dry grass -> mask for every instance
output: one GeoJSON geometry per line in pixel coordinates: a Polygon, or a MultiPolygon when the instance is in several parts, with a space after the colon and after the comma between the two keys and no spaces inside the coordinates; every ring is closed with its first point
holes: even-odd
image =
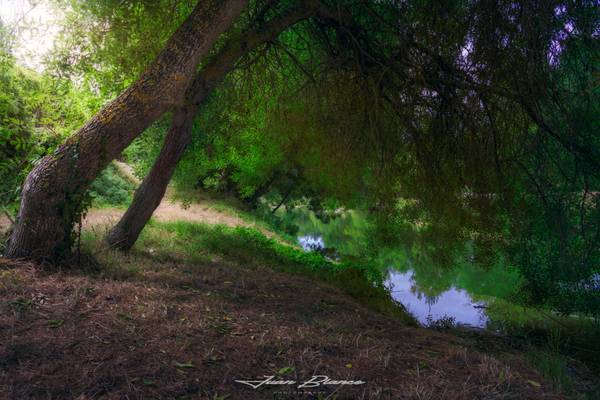
{"type": "MultiPolygon", "coordinates": [[[[221,262],[197,264],[159,262],[150,258],[124,281],[66,271],[49,273],[34,265],[1,261],[0,269],[0,399],[271,399],[275,388],[251,389],[233,381],[275,374],[286,368],[288,379],[301,380],[320,373],[338,379],[365,380],[367,384],[351,388],[323,388],[322,398],[353,399],[560,399],[538,374],[512,355],[490,357],[468,348],[469,343],[455,336],[403,325],[396,320],[369,311],[336,289],[321,283],[263,268],[232,265],[221,262]]],[[[283,399],[310,398],[290,391],[283,399]]]]}
{"type": "MultiPolygon", "coordinates": [[[[255,223],[247,221],[240,217],[231,213],[220,210],[208,201],[199,200],[195,202],[185,205],[169,196],[165,196],[158,207],[153,214],[153,218],[157,221],[165,222],[182,221],[201,223],[211,225],[222,225],[232,227],[251,227],[260,230],[265,236],[273,238],[278,236],[255,223]]],[[[105,208],[96,208],[89,210],[83,222],[83,229],[89,229],[99,226],[113,226],[119,221],[125,210],[117,208],[103,207],[105,208]]],[[[9,225],[8,220],[4,221],[0,215],[0,233],[2,233],[2,228],[9,225]]]]}

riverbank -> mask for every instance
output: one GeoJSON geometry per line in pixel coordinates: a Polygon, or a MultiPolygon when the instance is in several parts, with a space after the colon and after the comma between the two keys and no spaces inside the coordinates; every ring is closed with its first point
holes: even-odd
{"type": "Polygon", "coordinates": [[[400,315],[373,309],[379,303],[353,299],[351,284],[341,288],[301,269],[312,265],[305,259],[279,254],[273,246],[276,242],[256,233],[243,234],[245,228],[227,228],[185,223],[153,223],[147,228],[133,251],[126,255],[106,248],[92,230],[84,234],[82,265],[66,265],[59,271],[48,272],[36,265],[1,261],[0,302],[3,310],[0,325],[0,378],[3,398],[91,398],[266,399],[280,391],[282,398],[317,398],[317,391],[324,397],[343,399],[395,399],[482,398],[557,399],[566,397],[529,364],[525,356],[509,346],[497,345],[491,351],[476,345],[483,340],[411,326],[400,315]],[[237,381],[258,380],[268,375],[299,382],[320,374],[335,380],[364,381],[361,385],[323,385],[298,395],[297,385],[264,385],[256,389],[237,381]]]}
{"type": "MultiPolygon", "coordinates": [[[[268,225],[248,214],[209,198],[185,205],[168,195],[164,199],[133,250],[128,255],[109,249],[102,239],[107,229],[119,219],[125,209],[105,206],[89,210],[83,225],[82,256],[49,273],[37,265],[1,262],[0,304],[2,308],[0,364],[3,398],[148,398],[255,399],[272,398],[275,392],[285,393],[284,398],[312,398],[293,391],[294,385],[262,385],[256,389],[237,380],[259,380],[265,375],[288,381],[308,380],[314,375],[326,375],[335,380],[364,381],[361,385],[322,385],[319,390],[308,390],[315,397],[321,389],[323,397],[391,399],[484,398],[566,398],[568,393],[590,392],[594,379],[584,366],[573,361],[569,365],[571,387],[558,386],[551,373],[543,375],[531,359],[530,349],[499,336],[470,330],[442,328],[443,332],[418,327],[414,321],[383,287],[374,287],[364,275],[370,271],[339,268],[318,253],[307,253],[268,229],[268,225]]],[[[540,351],[542,364],[549,357],[540,351]]],[[[6,230],[8,220],[0,225],[6,230]]]]}
{"type": "Polygon", "coordinates": [[[323,394],[350,399],[361,398],[562,398],[538,372],[527,366],[523,358],[510,352],[494,355],[485,354],[473,349],[468,341],[455,336],[410,326],[366,308],[332,286],[256,265],[223,262],[189,263],[174,258],[168,261],[138,253],[112,266],[111,276],[103,272],[83,274],[73,271],[47,273],[35,265],[2,262],[0,300],[2,307],[0,358],[2,398],[133,398],[266,399],[278,391],[288,392],[288,398],[298,398],[289,387],[263,387],[256,390],[235,380],[253,380],[269,374],[295,380],[308,379],[314,375],[325,375],[335,379],[365,381],[365,385],[342,387],[322,387],[323,394]]]}

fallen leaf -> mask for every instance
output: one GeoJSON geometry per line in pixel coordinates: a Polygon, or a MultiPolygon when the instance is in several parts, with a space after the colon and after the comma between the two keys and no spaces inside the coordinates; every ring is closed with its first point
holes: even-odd
{"type": "Polygon", "coordinates": [[[176,361],[175,360],[174,364],[176,367],[181,368],[195,368],[194,364],[190,361],[186,363],[180,363],[176,361]]]}
{"type": "Polygon", "coordinates": [[[280,375],[287,375],[295,371],[295,368],[290,366],[286,366],[288,367],[284,367],[278,370],[277,374],[280,375]]]}
{"type": "Polygon", "coordinates": [[[64,323],[64,320],[51,320],[48,322],[48,326],[52,328],[57,328],[61,327],[64,323]]]}

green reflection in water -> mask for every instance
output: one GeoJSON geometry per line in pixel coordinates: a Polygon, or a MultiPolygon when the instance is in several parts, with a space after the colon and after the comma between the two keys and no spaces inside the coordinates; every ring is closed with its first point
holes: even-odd
{"type": "Polygon", "coordinates": [[[404,246],[387,247],[383,244],[376,244],[369,240],[369,233],[372,227],[364,216],[359,211],[347,211],[325,224],[311,212],[300,207],[287,215],[299,227],[298,237],[308,236],[321,237],[326,247],[334,250],[343,257],[367,258],[385,270],[392,268],[400,272],[412,270],[415,289],[433,302],[442,293],[453,288],[463,289],[479,300],[479,295],[489,301],[491,297],[507,299],[514,295],[519,287],[521,279],[517,270],[508,265],[505,259],[499,255],[487,256],[483,262],[476,259],[472,243],[429,243],[415,240],[404,246]]]}

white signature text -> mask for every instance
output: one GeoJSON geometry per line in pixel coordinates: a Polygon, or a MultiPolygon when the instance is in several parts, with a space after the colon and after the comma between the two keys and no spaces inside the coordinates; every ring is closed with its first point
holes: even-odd
{"type": "Polygon", "coordinates": [[[312,378],[303,382],[299,382],[294,380],[289,380],[278,378],[273,375],[268,376],[263,376],[264,379],[260,380],[235,380],[235,382],[247,385],[255,389],[264,386],[289,385],[298,385],[297,388],[312,388],[322,386],[331,386],[346,385],[355,386],[364,384],[367,382],[360,380],[334,380],[325,375],[318,375],[312,376],[312,378]]]}

